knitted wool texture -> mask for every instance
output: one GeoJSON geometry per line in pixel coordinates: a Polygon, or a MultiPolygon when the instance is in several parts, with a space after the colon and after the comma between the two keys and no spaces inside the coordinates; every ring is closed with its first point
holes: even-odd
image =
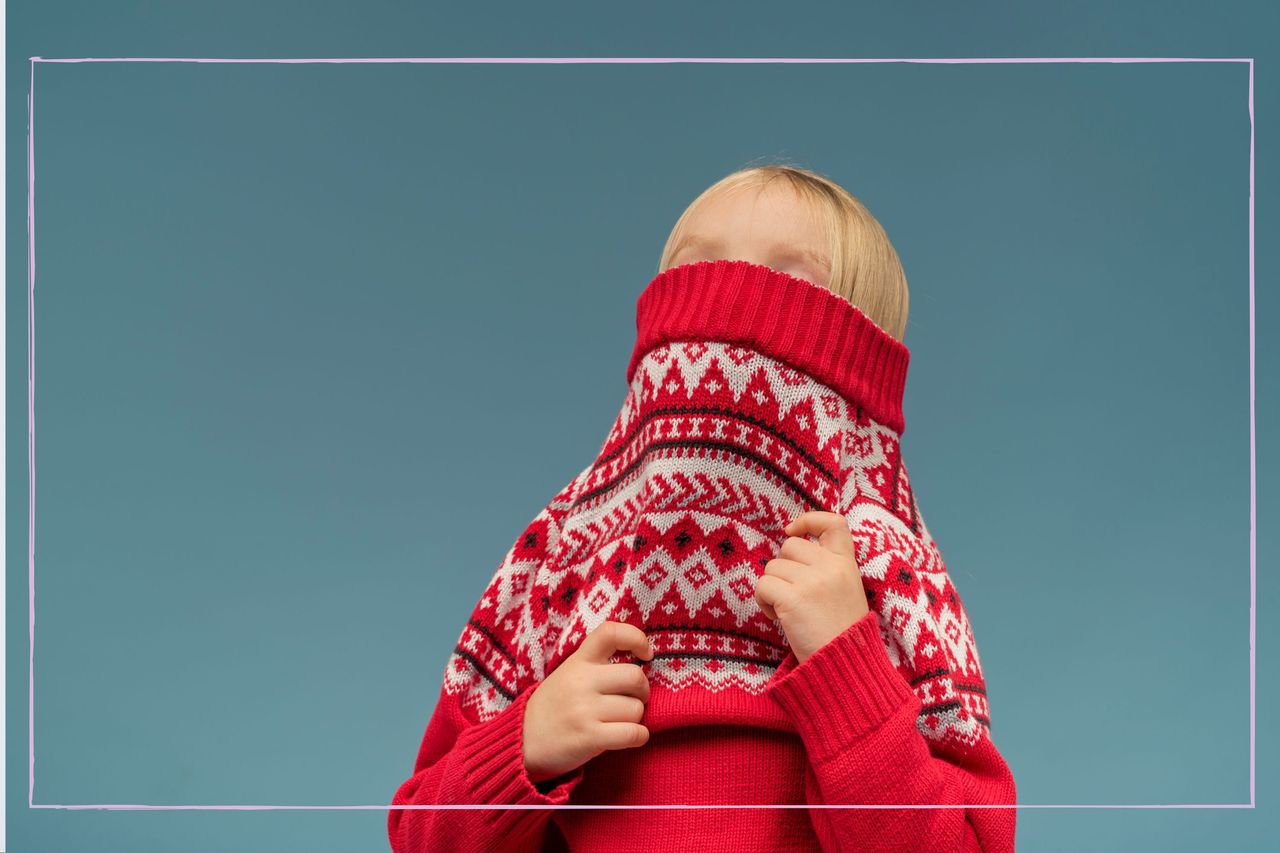
{"type": "MultiPolygon", "coordinates": [[[[921,514],[901,453],[902,405],[909,351],[844,298],[807,281],[746,261],[719,260],[675,266],[657,275],[640,294],[624,402],[597,454],[516,537],[468,620],[445,667],[440,695],[411,776],[397,788],[392,805],[460,804],[533,805],[652,803],[1014,804],[1013,777],[991,740],[991,716],[975,637],[963,604],[921,514]],[[645,630],[655,654],[649,663],[620,652],[612,660],[642,663],[651,688],[643,717],[652,739],[640,748],[607,751],[565,776],[534,785],[522,768],[521,725],[528,695],[604,620],[626,621],[645,630]],[[801,512],[834,511],[847,519],[871,613],[799,665],[778,622],[765,617],[754,597],[755,584],[786,538],[781,528],[801,512]],[[753,777],[736,789],[726,775],[753,777]]],[[[1013,809],[708,809],[635,811],[523,809],[390,810],[387,829],[395,853],[435,850],[749,850],[1013,850],[1013,809]]]]}

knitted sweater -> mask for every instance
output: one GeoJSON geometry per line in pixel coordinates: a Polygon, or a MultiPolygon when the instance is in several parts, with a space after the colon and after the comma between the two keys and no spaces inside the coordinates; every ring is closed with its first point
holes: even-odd
{"type": "Polygon", "coordinates": [[[991,717],[975,638],[963,604],[921,515],[901,454],[902,404],[909,351],[844,298],[807,281],[747,261],[719,260],[680,265],[659,273],[637,298],[637,330],[622,407],[594,459],[518,534],[471,614],[444,669],[442,686],[410,776],[394,792],[392,806],[482,804],[519,808],[390,809],[387,829],[394,853],[449,851],[805,851],[1012,851],[1016,810],[963,806],[1017,803],[1013,776],[991,740],[991,717]],[[651,692],[641,722],[651,733],[643,747],[605,751],[564,776],[534,784],[523,766],[522,727],[525,703],[541,681],[605,620],[630,622],[646,632],[654,653],[651,662],[620,652],[611,660],[641,663],[651,692]],[[781,528],[798,514],[819,508],[847,518],[871,612],[799,664],[778,623],[766,617],[754,597],[755,583],[786,537],[781,528]],[[950,808],[807,808],[804,804],[881,805],[939,804],[950,808]],[[795,808],[714,808],[725,805],[799,805],[795,808]],[[627,809],[611,805],[713,806],[627,809]]]}

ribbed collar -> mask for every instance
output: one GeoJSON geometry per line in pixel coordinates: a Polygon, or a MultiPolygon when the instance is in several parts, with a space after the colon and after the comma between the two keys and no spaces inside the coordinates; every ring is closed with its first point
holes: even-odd
{"type": "Polygon", "coordinates": [[[625,376],[629,385],[641,359],[651,349],[665,342],[697,339],[730,342],[748,346],[804,372],[843,395],[877,421],[901,434],[905,428],[902,406],[909,355],[907,346],[879,327],[848,300],[826,288],[769,267],[739,260],[701,261],[668,268],[654,277],[637,298],[637,337],[625,376]]]}

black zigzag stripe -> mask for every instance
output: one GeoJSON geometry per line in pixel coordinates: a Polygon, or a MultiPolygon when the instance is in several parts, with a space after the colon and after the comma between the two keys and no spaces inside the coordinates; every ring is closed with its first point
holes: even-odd
{"type": "Polygon", "coordinates": [[[599,458],[592,470],[607,463],[626,449],[649,421],[661,416],[699,414],[712,415],[745,422],[767,433],[776,441],[787,446],[796,454],[806,459],[810,465],[819,470],[834,485],[838,478],[837,474],[829,470],[820,460],[789,437],[780,432],[765,420],[722,407],[694,405],[696,406],[672,406],[656,408],[634,423],[629,435],[611,452],[599,458]]]}
{"type": "Polygon", "coordinates": [[[503,645],[499,638],[483,625],[475,620],[473,619],[467,621],[469,625],[487,637],[497,651],[503,655],[513,666],[517,665],[515,658],[503,645]]]}
{"type": "Polygon", "coordinates": [[[682,624],[664,624],[662,625],[648,625],[643,629],[647,632],[683,632],[706,633],[716,633],[738,638],[745,641],[760,644],[764,644],[763,640],[758,636],[717,627],[682,624]]]}
{"type": "Polygon", "coordinates": [[[955,689],[971,693],[979,694],[985,696],[988,694],[985,688],[979,685],[960,683],[962,682],[952,682],[955,689]]]}
{"type": "Polygon", "coordinates": [[[460,646],[455,646],[454,653],[467,660],[474,669],[500,693],[510,701],[515,699],[515,694],[508,690],[501,684],[497,680],[495,676],[491,673],[472,655],[460,646]]]}
{"type": "Polygon", "coordinates": [[[822,505],[812,494],[774,464],[760,455],[725,442],[694,440],[671,440],[651,443],[645,451],[613,479],[594,489],[579,496],[574,502],[574,507],[614,488],[618,482],[638,466],[654,451],[665,448],[681,448],[722,450],[737,456],[752,460],[782,480],[811,506],[822,505]]]}
{"type": "Polygon", "coordinates": [[[662,652],[653,654],[653,660],[660,658],[676,659],[713,660],[736,661],[756,664],[767,669],[775,669],[781,665],[781,661],[771,661],[759,658],[721,653],[662,652]]]}
{"type": "Polygon", "coordinates": [[[913,687],[922,682],[929,679],[946,675],[951,671],[943,666],[934,670],[923,672],[910,680],[909,685],[913,687]]]}

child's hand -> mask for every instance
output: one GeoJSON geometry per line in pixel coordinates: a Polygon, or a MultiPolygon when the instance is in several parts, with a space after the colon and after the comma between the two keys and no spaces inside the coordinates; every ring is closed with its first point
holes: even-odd
{"type": "Polygon", "coordinates": [[[834,512],[814,511],[801,514],[782,529],[789,535],[782,545],[776,558],[768,562],[756,586],[755,596],[765,614],[771,619],[780,620],[789,645],[800,663],[870,612],[855,555],[852,537],[845,519],[834,512]],[[819,536],[817,543],[804,538],[807,534],[819,536]]]}
{"type": "Polygon", "coordinates": [[[609,663],[609,659],[617,650],[629,650],[637,657],[652,659],[652,650],[642,629],[628,623],[607,620],[585,637],[580,646],[543,680],[527,700],[521,735],[525,769],[535,783],[568,773],[605,750],[638,747],[648,742],[649,730],[639,723],[649,698],[649,683],[643,669],[636,663],[609,663]]]}

